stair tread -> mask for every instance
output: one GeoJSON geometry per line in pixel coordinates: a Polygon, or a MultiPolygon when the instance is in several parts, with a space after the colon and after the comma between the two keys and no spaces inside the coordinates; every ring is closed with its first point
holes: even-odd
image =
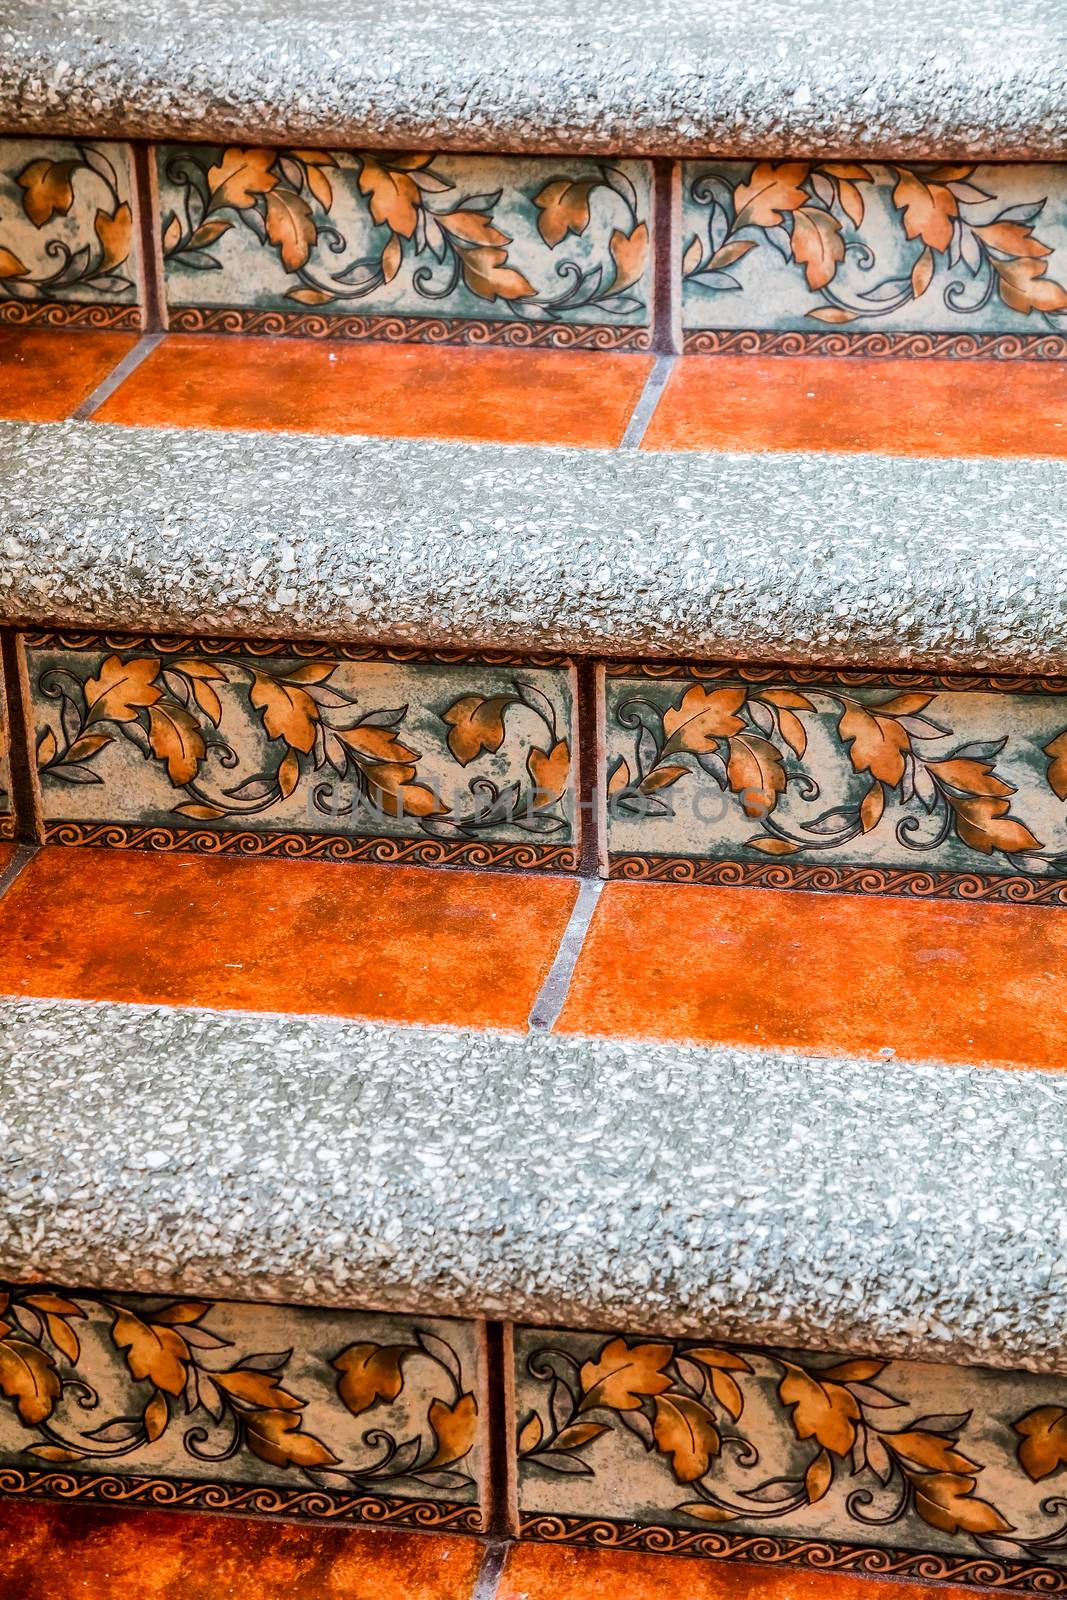
{"type": "Polygon", "coordinates": [[[432,648],[514,650],[1051,674],[1067,672],[1067,463],[1051,460],[922,459],[868,455],[616,451],[126,427],[70,421],[38,424],[0,423],[0,622],[117,629],[378,641],[432,648]]]}
{"type": "Polygon", "coordinates": [[[5,1208],[0,1223],[0,1265],[5,1276],[175,1292],[503,1318],[738,1340],[1063,1371],[1064,1279],[1048,1265],[1060,1256],[1061,1176],[1067,1132],[1067,1078],[921,1064],[879,1073],[871,1064],[765,1052],[543,1034],[520,1035],[302,1017],[56,1000],[0,1001],[0,1054],[4,1075],[5,1208]]]}
{"type": "Polygon", "coordinates": [[[954,0],[935,8],[910,0],[886,6],[817,0],[802,11],[783,3],[725,9],[714,0],[667,0],[622,14],[605,0],[575,6],[564,0],[529,6],[404,0],[383,9],[369,0],[317,0],[294,11],[273,0],[242,6],[240,19],[217,0],[127,0],[103,21],[94,0],[35,1],[6,10],[0,25],[0,118],[10,132],[48,133],[60,120],[65,134],[381,146],[651,154],[894,154],[903,158],[1060,157],[1067,100],[1063,5],[1023,0],[1012,8],[1010,38],[998,0],[954,0]]]}

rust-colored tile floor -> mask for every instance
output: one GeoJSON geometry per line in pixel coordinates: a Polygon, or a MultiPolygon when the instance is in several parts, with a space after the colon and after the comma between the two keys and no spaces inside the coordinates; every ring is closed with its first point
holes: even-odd
{"type": "Polygon", "coordinates": [[[0,900],[0,993],[352,1016],[411,1022],[521,1029],[551,963],[578,891],[567,879],[397,866],[241,859],[47,847],[38,853],[0,900]]]}
{"type": "Polygon", "coordinates": [[[582,951],[559,1026],[563,1031],[787,1048],[805,1051],[1060,1068],[1067,1064],[1062,1042],[1067,1024],[1067,917],[1061,909],[689,885],[611,883],[603,894],[582,951]]]}
{"type": "Polygon", "coordinates": [[[653,362],[650,356],[591,352],[500,350],[253,338],[222,335],[174,335],[165,340],[95,414],[100,422],[438,438],[466,441],[609,447],[619,444],[653,362]]]}
{"type": "Polygon", "coordinates": [[[32,329],[0,329],[0,420],[51,422],[65,419],[91,395],[93,391],[138,342],[137,334],[102,331],[32,329]]]}
{"type": "Polygon", "coordinates": [[[749,1564],[532,1544],[511,1546],[500,1572],[499,1555],[468,1536],[290,1524],[213,1515],[0,1499],[0,1600],[924,1600],[974,1600],[981,1591],[797,1569],[773,1569],[749,1564]]]}

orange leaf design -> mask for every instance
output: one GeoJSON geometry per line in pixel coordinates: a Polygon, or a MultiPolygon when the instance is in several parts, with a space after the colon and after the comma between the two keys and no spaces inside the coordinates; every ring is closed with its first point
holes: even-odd
{"type": "Polygon", "coordinates": [[[163,1435],[169,1422],[169,1409],[165,1395],[157,1390],[145,1409],[143,1420],[146,1436],[149,1442],[153,1442],[163,1435]]]}
{"type": "Polygon", "coordinates": [[[100,271],[113,269],[123,264],[128,258],[132,236],[132,216],[130,206],[124,203],[119,205],[112,215],[98,209],[95,214],[94,228],[103,250],[100,271]]]}
{"type": "Polygon", "coordinates": [[[502,695],[485,698],[475,695],[468,695],[456,700],[442,715],[442,720],[451,726],[447,741],[450,752],[461,766],[465,766],[486,750],[495,753],[501,746],[505,733],[503,713],[513,701],[514,696],[502,695]]]}
{"type": "Polygon", "coordinates": [[[75,160],[67,160],[53,163],[46,159],[39,159],[29,163],[16,178],[24,192],[22,204],[26,216],[39,228],[51,220],[54,214],[67,215],[74,201],[72,175],[81,163],[75,160]]]}
{"type": "Polygon", "coordinates": [[[1018,1449],[1018,1460],[1032,1481],[1037,1482],[1062,1469],[1067,1463],[1067,1409],[1056,1406],[1041,1406],[1029,1412],[1013,1424],[1014,1430],[1023,1437],[1018,1449]]]}
{"type": "Polygon", "coordinates": [[[418,760],[417,753],[401,743],[395,730],[367,723],[345,730],[336,730],[337,737],[355,752],[371,761],[407,763],[418,760]]]}
{"type": "Polygon", "coordinates": [[[771,742],[757,735],[747,732],[730,738],[727,774],[731,789],[741,797],[743,812],[750,817],[765,817],[775,808],[778,796],[786,789],[786,775],[781,754],[771,742]]]}
{"type": "Polygon", "coordinates": [[[253,1369],[238,1369],[228,1372],[212,1372],[211,1377],[218,1387],[234,1399],[255,1408],[292,1411],[301,1409],[304,1402],[292,1395],[282,1388],[275,1373],[258,1371],[253,1369]]]}
{"type": "Polygon", "coordinates": [[[1003,798],[982,796],[961,798],[950,794],[947,797],[955,815],[957,832],[962,841],[983,854],[990,855],[995,849],[1007,854],[1012,854],[1042,849],[1042,844],[1024,824],[1009,814],[1009,801],[1003,798]]]}
{"type": "Polygon", "coordinates": [[[291,189],[279,186],[266,195],[266,228],[268,239],[278,248],[281,261],[288,272],[297,271],[306,264],[312,247],[317,239],[317,230],[310,207],[305,200],[291,189]]]}
{"type": "Polygon", "coordinates": [[[535,747],[530,750],[527,761],[528,772],[536,787],[533,801],[534,809],[542,809],[555,803],[566,790],[570,772],[570,750],[567,740],[559,740],[549,752],[535,747]]]}
{"type": "Polygon", "coordinates": [[[1033,236],[1032,228],[1018,222],[997,221],[982,225],[973,225],[973,232],[979,236],[988,247],[1011,257],[1046,257],[1052,253],[1049,247],[1033,236]]]}
{"type": "Polygon", "coordinates": [[[498,298],[510,301],[532,296],[537,292],[520,272],[508,266],[506,249],[490,247],[478,247],[460,251],[463,278],[468,288],[480,298],[492,301],[498,298]]]}
{"type": "Polygon", "coordinates": [[[809,1504],[815,1504],[825,1496],[832,1484],[834,1471],[832,1459],[825,1449],[821,1449],[809,1466],[805,1475],[805,1489],[809,1504]]]}
{"type": "Polygon", "coordinates": [[[180,1395],[186,1383],[191,1355],[185,1339],[172,1328],[158,1322],[144,1321],[130,1310],[114,1307],[115,1319],[112,1330],[112,1339],[116,1347],[126,1351],[126,1361],[132,1376],[138,1380],[149,1380],[158,1389],[175,1396],[180,1395]]]}
{"type": "Polygon", "coordinates": [[[916,299],[920,298],[928,289],[933,277],[934,269],[934,258],[930,248],[925,247],[916,261],[911,274],[911,285],[913,294],[916,299]]]}
{"type": "Polygon", "coordinates": [[[162,691],[153,683],[161,667],[157,658],[134,658],[124,663],[114,654],[105,659],[100,667],[98,676],[88,679],[85,685],[85,694],[88,711],[87,724],[102,720],[125,722],[136,720],[138,709],[152,706],[162,698],[162,691]]]}
{"type": "Polygon", "coordinates": [[[1046,277],[1047,263],[1036,259],[1018,259],[1002,261],[994,257],[992,261],[998,276],[998,288],[1001,300],[1010,307],[1027,315],[1034,310],[1045,313],[1067,310],[1067,290],[1057,282],[1046,277]]]}
{"type": "Polygon", "coordinates": [[[440,1398],[432,1401],[429,1410],[429,1421],[437,1441],[436,1452],[428,1464],[430,1468],[445,1466],[458,1461],[468,1454],[474,1443],[477,1429],[477,1406],[473,1393],[464,1393],[452,1406],[440,1398]]]}
{"type": "Polygon", "coordinates": [[[299,1416],[290,1411],[270,1409],[252,1411],[244,1418],[247,1442],[257,1456],[270,1464],[281,1467],[317,1468],[337,1464],[338,1460],[321,1441],[301,1429],[299,1416]]]}
{"type": "Polygon", "coordinates": [[[402,1357],[410,1351],[408,1346],[382,1346],[371,1343],[361,1343],[347,1348],[333,1360],[332,1365],[341,1375],[338,1381],[338,1392],[347,1409],[355,1416],[359,1416],[382,1400],[390,1404],[400,1395],[403,1386],[402,1357]]]}
{"type": "Polygon", "coordinates": [[[206,744],[197,723],[190,713],[175,702],[162,700],[149,706],[149,743],[155,757],[165,763],[170,783],[176,787],[182,787],[194,780],[206,751],[206,744]]]}
{"type": "Polygon", "coordinates": [[[418,817],[445,814],[450,810],[429,787],[410,781],[415,777],[416,766],[408,764],[380,763],[369,768],[367,775],[373,801],[386,814],[395,818],[418,817]]]}
{"type": "Polygon", "coordinates": [[[0,280],[26,276],[29,270],[14,253],[4,247],[0,247],[0,280]]]}
{"type": "Polygon", "coordinates": [[[922,1430],[905,1430],[897,1433],[880,1433],[881,1440],[896,1452],[920,1467],[939,1472],[951,1472],[967,1474],[980,1470],[977,1463],[971,1461],[953,1446],[951,1441],[942,1436],[922,1430]]]}
{"type": "MultiPolygon", "coordinates": [[[[358,182],[360,190],[369,200],[372,219],[380,225],[388,225],[393,232],[404,238],[410,238],[414,232],[421,203],[421,192],[413,179],[397,165],[387,164],[368,154],[362,157],[362,165],[358,182]]],[[[417,165],[425,165],[430,158],[417,157],[417,165]]]]}
{"type": "Polygon", "coordinates": [[[876,827],[882,816],[884,809],[884,790],[882,785],[875,779],[868,788],[860,807],[860,819],[864,833],[869,833],[876,827]]]}
{"type": "Polygon", "coordinates": [[[643,794],[650,794],[660,789],[668,787],[689,774],[689,768],[682,766],[661,766],[653,769],[643,778],[639,786],[639,792],[643,794]]]}
{"type": "Polygon", "coordinates": [[[893,788],[902,780],[904,769],[904,754],[911,749],[910,737],[906,729],[892,717],[881,715],[882,707],[869,709],[854,704],[845,706],[838,723],[839,736],[850,745],[849,756],[854,769],[858,774],[868,770],[873,777],[893,788]]]}
{"type": "Polygon", "coordinates": [[[793,259],[804,266],[808,287],[814,290],[821,289],[831,282],[836,272],[837,266],[844,258],[844,246],[841,223],[830,213],[816,207],[804,207],[794,212],[791,244],[793,259]]]}
{"type": "Polygon", "coordinates": [[[445,214],[437,213],[436,219],[444,231],[470,245],[501,246],[511,242],[510,237],[495,226],[490,217],[483,213],[461,210],[445,214]]]}
{"type": "Polygon", "coordinates": [[[657,1448],[660,1452],[671,1457],[672,1471],[677,1482],[686,1483],[699,1479],[707,1473],[712,1458],[720,1454],[721,1438],[711,1413],[699,1402],[683,1395],[659,1394],[655,1398],[655,1416],[653,1432],[657,1448]]]}
{"type": "Polygon", "coordinates": [[[968,758],[951,758],[943,760],[926,762],[927,770],[940,780],[965,793],[1001,796],[1010,795],[1016,792],[1014,787],[999,778],[988,761],[968,758]]]}
{"type": "Polygon", "coordinates": [[[250,148],[230,147],[225,150],[221,162],[209,169],[208,182],[210,193],[209,212],[227,205],[239,209],[251,207],[259,195],[266,195],[276,187],[279,179],[269,170],[276,157],[276,150],[259,147],[250,148]]]}
{"type": "Polygon", "coordinates": [[[18,1338],[0,1338],[0,1390],[8,1399],[13,1400],[20,1419],[27,1426],[39,1425],[50,1416],[62,1389],[52,1358],[36,1345],[18,1338]]]}
{"type": "Polygon", "coordinates": [[[262,713],[264,727],[270,738],[283,740],[291,747],[307,754],[312,749],[319,720],[319,708],[310,695],[294,681],[299,675],[299,670],[280,680],[255,670],[249,697],[253,706],[262,713]]]}
{"type": "Polygon", "coordinates": [[[757,836],[745,841],[746,846],[757,850],[764,854],[772,856],[782,856],[794,854],[801,848],[798,844],[771,836],[757,836]]]}
{"type": "Polygon", "coordinates": [[[649,239],[647,224],[640,222],[629,236],[618,229],[613,230],[609,243],[609,250],[615,265],[615,276],[610,289],[610,293],[619,293],[637,283],[643,274],[648,255],[649,239]]]}
{"type": "Polygon", "coordinates": [[[725,688],[709,692],[697,683],[686,691],[676,707],[669,708],[663,715],[663,730],[669,737],[663,751],[664,755],[685,752],[697,754],[713,750],[716,739],[737,733],[745,725],[735,713],[744,703],[747,691],[743,688],[725,688]]]}
{"type": "Polygon", "coordinates": [[[958,214],[957,198],[943,183],[927,182],[906,169],[898,169],[898,179],[893,191],[893,202],[902,210],[905,235],[910,239],[921,238],[932,250],[940,252],[947,250],[951,241],[953,221],[958,214]]]}
{"type": "Polygon", "coordinates": [[[915,1508],[921,1518],[930,1525],[948,1534],[963,1532],[974,1534],[1004,1533],[1013,1531],[1012,1527],[990,1503],[972,1496],[977,1483],[974,1477],[948,1473],[909,1475],[915,1494],[915,1508]]]}
{"type": "Polygon", "coordinates": [[[580,1373],[584,1396],[579,1410],[584,1412],[601,1405],[616,1410],[631,1410],[639,1408],[642,1397],[659,1395],[671,1387],[671,1378],[662,1372],[673,1356],[673,1347],[667,1344],[639,1343],[631,1346],[620,1336],[608,1342],[601,1351],[598,1360],[584,1363],[580,1373]]]}
{"type": "Polygon", "coordinates": [[[782,1361],[785,1373],[779,1386],[779,1396],[783,1404],[792,1409],[792,1424],[798,1439],[814,1438],[821,1448],[839,1456],[845,1456],[854,1446],[860,1413],[858,1403],[848,1389],[838,1384],[822,1382],[798,1366],[782,1361]]]}
{"type": "Polygon", "coordinates": [[[807,163],[788,162],[779,164],[761,161],[755,167],[748,182],[737,186],[734,191],[734,201],[737,215],[734,226],[738,229],[745,226],[772,227],[782,222],[784,212],[794,212],[809,201],[809,197],[800,186],[806,178],[809,168],[807,163]]]}
{"type": "Polygon", "coordinates": [[[544,1436],[542,1423],[539,1415],[534,1411],[520,1429],[517,1442],[519,1454],[525,1454],[536,1450],[544,1436]]]}
{"type": "Polygon", "coordinates": [[[1061,801],[1067,799],[1067,728],[1044,747],[1043,752],[1051,758],[1046,776],[1051,789],[1061,801]]]}
{"type": "Polygon", "coordinates": [[[718,1523],[736,1520],[737,1513],[704,1501],[696,1501],[682,1504],[676,1509],[701,1521],[712,1523],[718,1523]]]}
{"type": "Polygon", "coordinates": [[[596,180],[573,180],[562,178],[548,182],[534,198],[533,203],[539,208],[538,229],[545,243],[552,249],[559,245],[569,232],[578,235],[584,232],[590,221],[589,195],[596,186],[596,180]]]}
{"type": "Polygon", "coordinates": [[[222,708],[218,695],[211,686],[215,682],[227,682],[226,674],[212,663],[194,658],[180,658],[174,662],[174,669],[183,673],[192,681],[193,696],[197,704],[217,728],[221,724],[222,708]]]}

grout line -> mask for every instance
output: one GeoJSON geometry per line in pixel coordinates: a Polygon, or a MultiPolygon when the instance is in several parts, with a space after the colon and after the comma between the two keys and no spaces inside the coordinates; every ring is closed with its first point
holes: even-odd
{"type": "Polygon", "coordinates": [[[636,449],[640,446],[677,359],[674,354],[659,354],[656,359],[634,408],[620,444],[621,449],[636,449]]]}
{"type": "Polygon", "coordinates": [[[505,1541],[493,1540],[486,1544],[482,1560],[470,1600],[496,1600],[510,1545],[505,1541]]]}
{"type": "Polygon", "coordinates": [[[165,328],[166,320],[164,314],[165,298],[160,234],[155,220],[160,214],[156,176],[154,145],[139,142],[133,145],[133,181],[139,234],[143,317],[145,332],[155,332],[165,328]]]}
{"type": "Polygon", "coordinates": [[[680,162],[659,158],[652,161],[653,261],[653,349],[658,352],[677,352],[680,347],[680,277],[681,187],[680,162]]]}
{"type": "Polygon", "coordinates": [[[127,353],[90,394],[71,414],[71,420],[88,420],[98,409],[125,380],[151,353],[165,337],[161,332],[142,333],[135,347],[127,353]]]}
{"type": "Polygon", "coordinates": [[[40,848],[37,844],[16,844],[14,855],[8,864],[0,873],[0,897],[1,899],[12,886],[40,848]]]}
{"type": "Polygon", "coordinates": [[[578,896],[552,965],[537,996],[529,1017],[529,1029],[536,1031],[550,1031],[554,1026],[564,1006],[573,976],[591,921],[604,886],[603,878],[585,879],[580,883],[578,896]]]}
{"type": "Polygon", "coordinates": [[[28,686],[25,680],[24,658],[18,633],[12,628],[0,628],[0,671],[6,696],[9,771],[17,838],[22,843],[43,844],[41,817],[35,768],[35,740],[30,718],[28,686]]]}
{"type": "Polygon", "coordinates": [[[578,872],[581,877],[597,877],[600,873],[600,846],[599,763],[597,685],[595,668],[592,662],[578,661],[575,666],[578,773],[578,786],[576,815],[579,820],[578,837],[579,853],[578,872]]]}

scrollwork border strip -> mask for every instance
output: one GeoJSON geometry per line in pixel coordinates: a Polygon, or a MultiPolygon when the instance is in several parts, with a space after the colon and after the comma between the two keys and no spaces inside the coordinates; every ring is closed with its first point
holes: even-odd
{"type": "Polygon", "coordinates": [[[321,1489],[288,1490],[272,1486],[118,1474],[94,1475],[55,1471],[38,1471],[8,1466],[0,1467],[0,1496],[84,1501],[126,1505],[149,1505],[156,1509],[184,1509],[289,1519],[356,1523],[473,1533],[486,1532],[481,1506],[360,1494],[344,1495],[321,1489]]]}
{"type": "Polygon", "coordinates": [[[183,333],[215,333],[447,345],[467,344],[488,347],[579,349],[605,351],[647,351],[651,346],[651,328],[631,325],[539,323],[468,318],[425,317],[388,314],[297,312],[242,308],[169,307],[169,331],[183,333]]]}
{"type": "Polygon", "coordinates": [[[206,656],[229,656],[272,657],[289,655],[306,659],[329,659],[345,662],[387,661],[400,664],[487,665],[546,667],[571,667],[572,661],[567,655],[491,651],[451,650],[429,650],[413,646],[360,645],[323,641],[266,640],[223,636],[161,635],[150,633],[64,631],[60,629],[24,630],[21,636],[25,647],[75,650],[147,648],[162,655],[181,655],[193,650],[206,656]]]}
{"type": "Polygon", "coordinates": [[[54,302],[50,301],[29,302],[6,300],[0,303],[0,325],[27,327],[41,325],[52,328],[86,328],[94,330],[129,331],[142,331],[145,325],[142,307],[136,304],[112,305],[101,303],[54,302]]]}
{"type": "Polygon", "coordinates": [[[567,872],[576,871],[579,858],[576,847],[522,842],[491,844],[480,841],[448,841],[438,839],[283,831],[222,830],[214,828],[55,819],[44,823],[43,843],[77,847],[96,847],[250,857],[274,857],[432,866],[500,867],[567,872]]]}
{"type": "Polygon", "coordinates": [[[976,872],[941,872],[862,865],[838,867],[823,864],[802,866],[768,861],[748,863],[727,859],[630,853],[610,853],[608,878],[751,888],[795,889],[818,892],[993,903],[1067,905],[1067,879],[1051,880],[1017,874],[987,874],[976,872]]]}
{"type": "Polygon", "coordinates": [[[892,334],[872,332],[689,329],[683,335],[684,354],[773,356],[878,357],[921,359],[1035,361],[1067,359],[1067,337],[1058,334],[958,333],[907,332],[892,334]]]}
{"type": "Polygon", "coordinates": [[[628,678],[663,680],[674,678],[698,681],[730,680],[754,684],[788,683],[802,685],[837,684],[850,687],[928,688],[946,690],[982,690],[1007,694],[1032,693],[1051,695],[1067,695],[1067,676],[1029,676],[1021,674],[967,672],[838,668],[743,662],[704,662],[686,661],[605,662],[605,675],[610,678],[628,678]]]}
{"type": "Polygon", "coordinates": [[[540,1542],[572,1544],[720,1560],[843,1571],[1054,1594],[1067,1593],[1067,1570],[1048,1566],[1004,1562],[989,1556],[963,1558],[937,1553],[854,1545],[825,1540],[791,1539],[764,1534],[730,1533],[553,1513],[528,1512],[520,1515],[519,1538],[540,1542]]]}

